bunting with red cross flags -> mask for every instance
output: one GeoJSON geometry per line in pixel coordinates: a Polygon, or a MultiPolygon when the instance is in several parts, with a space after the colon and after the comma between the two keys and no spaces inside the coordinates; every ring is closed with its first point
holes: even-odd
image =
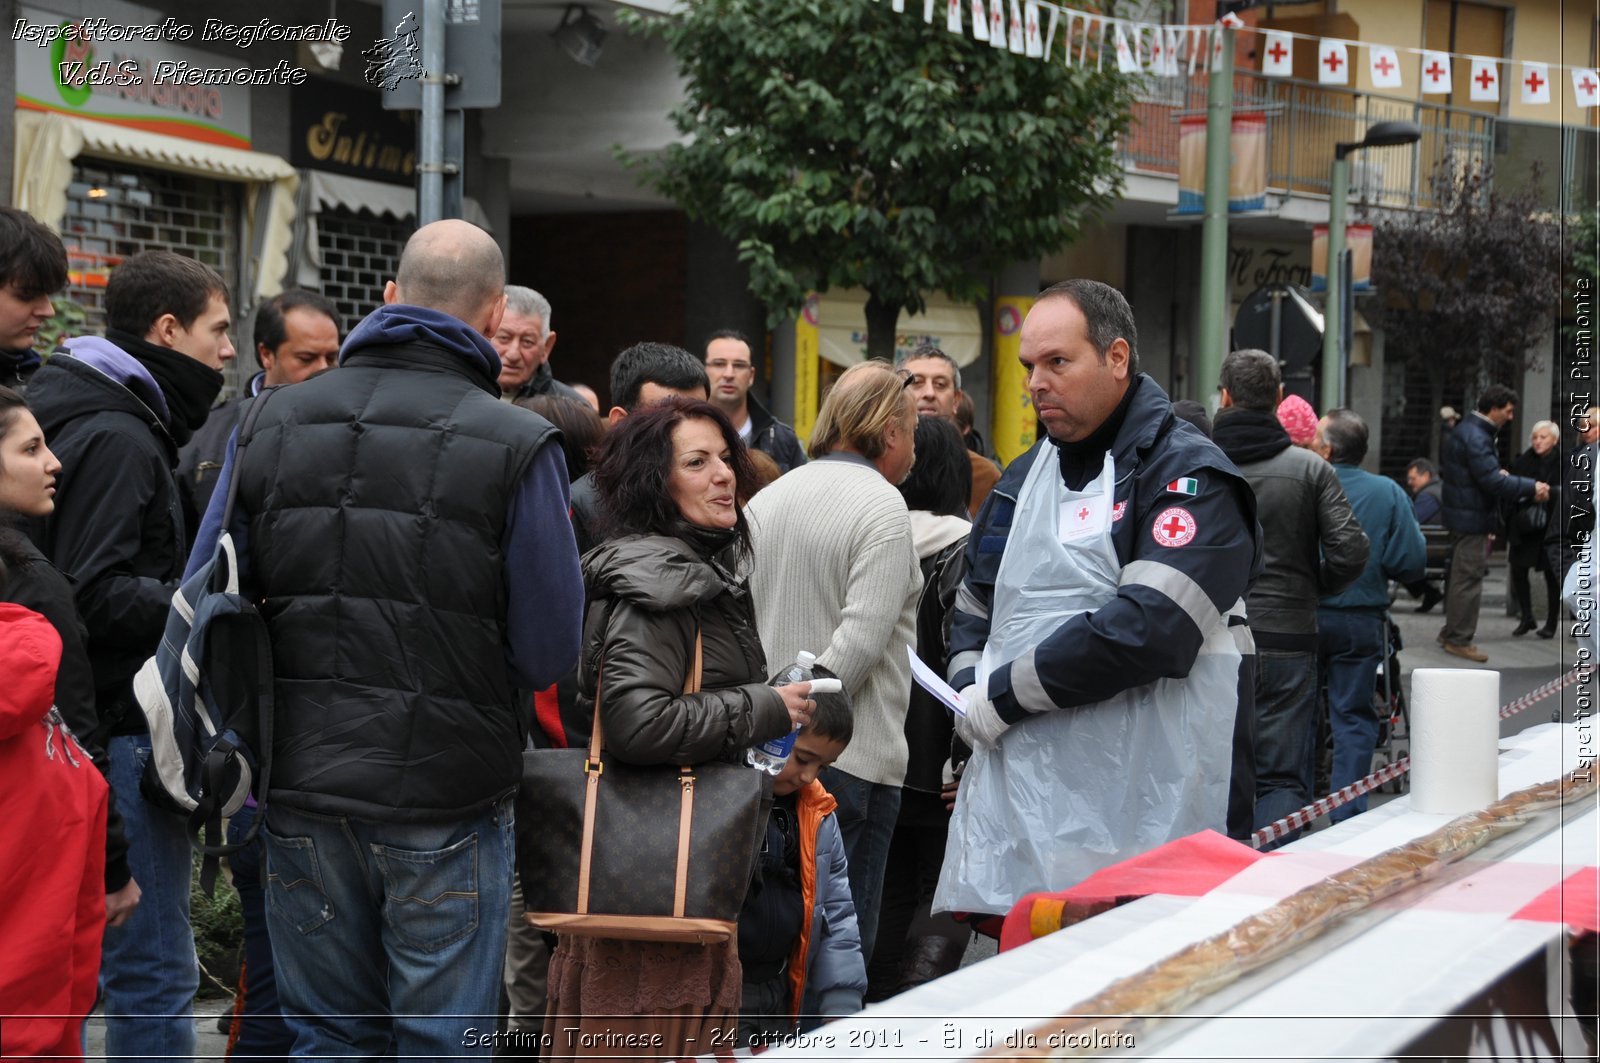
{"type": "Polygon", "coordinates": [[[1570,73],[1578,106],[1582,108],[1594,107],[1600,104],[1600,77],[1595,69],[1575,69],[1570,73]]]}
{"type": "Polygon", "coordinates": [[[1374,88],[1402,88],[1402,77],[1398,57],[1394,48],[1385,46],[1368,47],[1370,77],[1374,88]]]}
{"type": "Polygon", "coordinates": [[[1500,97],[1498,64],[1492,60],[1484,57],[1471,57],[1471,72],[1469,76],[1469,99],[1474,102],[1498,102],[1500,97]]]}
{"type": "Polygon", "coordinates": [[[1288,34],[1269,30],[1265,36],[1265,45],[1262,62],[1262,73],[1267,76],[1280,77],[1292,76],[1293,70],[1293,40],[1288,34]]]}
{"type": "Polygon", "coordinates": [[[1522,65],[1522,75],[1520,93],[1521,102],[1525,104],[1547,104],[1551,102],[1551,93],[1548,64],[1525,61],[1522,65]]]}
{"type": "MultiPolygon", "coordinates": [[[[1284,28],[1248,25],[1232,11],[1214,23],[1146,23],[1069,7],[1051,0],[943,0],[948,32],[963,34],[969,17],[974,38],[1031,60],[1053,61],[1056,38],[1062,39],[1062,61],[1068,66],[1093,64],[1096,71],[1105,70],[1113,57],[1121,74],[1174,77],[1212,71],[1221,58],[1224,31],[1240,34],[1240,56],[1259,56],[1260,74],[1275,78],[1311,76],[1303,66],[1308,49],[1301,47],[1302,70],[1295,71],[1296,44],[1316,45],[1316,82],[1326,85],[1360,85],[1376,90],[1407,90],[1416,69],[1416,90],[1425,95],[1449,95],[1461,91],[1454,78],[1458,71],[1467,78],[1467,97],[1474,102],[1514,101],[1528,107],[1568,105],[1566,87],[1570,81],[1573,104],[1580,109],[1600,106],[1600,71],[1526,56],[1486,56],[1312,35],[1284,28]],[[1365,52],[1364,77],[1352,76],[1352,66],[1361,62],[1365,52]],[[1260,40],[1251,46],[1243,41],[1252,34],[1260,40]]],[[[922,0],[923,21],[933,25],[942,0],[922,0]]],[[[916,8],[905,0],[891,0],[886,6],[899,14],[916,8]]]]}
{"type": "Polygon", "coordinates": [[[1421,85],[1424,94],[1449,94],[1452,90],[1452,75],[1451,58],[1448,53],[1435,51],[1424,51],[1422,55],[1421,68],[1421,85]]]}
{"type": "Polygon", "coordinates": [[[1350,80],[1347,48],[1345,42],[1326,38],[1319,41],[1318,58],[1318,82],[1324,84],[1348,84],[1350,80]]]}

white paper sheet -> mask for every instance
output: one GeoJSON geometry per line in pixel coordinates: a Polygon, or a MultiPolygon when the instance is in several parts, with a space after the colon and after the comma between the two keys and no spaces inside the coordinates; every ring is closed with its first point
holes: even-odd
{"type": "Polygon", "coordinates": [[[908,644],[906,648],[910,662],[913,679],[955,714],[962,716],[966,715],[964,700],[961,695],[950,686],[921,660],[913,647],[908,644]]]}

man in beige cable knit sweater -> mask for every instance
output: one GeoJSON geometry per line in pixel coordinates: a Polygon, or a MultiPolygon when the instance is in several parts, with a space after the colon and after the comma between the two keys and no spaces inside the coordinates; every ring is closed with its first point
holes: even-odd
{"type": "Polygon", "coordinates": [[[863,951],[869,958],[876,931],[882,884],[908,758],[904,727],[911,679],[906,646],[914,642],[915,609],[922,582],[905,503],[895,487],[912,469],[917,411],[905,379],[882,361],[855,365],[841,376],[822,404],[808,450],[811,462],[782,476],[752,499],[746,512],[752,528],[754,564],[751,585],[762,643],[770,666],[778,668],[806,649],[842,679],[855,707],[854,738],[842,756],[819,776],[839,804],[837,815],[847,853],[852,897],[859,919],[863,951]]]}

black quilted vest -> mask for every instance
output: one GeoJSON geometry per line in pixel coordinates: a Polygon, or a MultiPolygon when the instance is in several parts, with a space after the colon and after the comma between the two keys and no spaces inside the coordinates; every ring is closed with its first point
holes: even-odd
{"type": "Polygon", "coordinates": [[[523,743],[504,651],[507,602],[502,545],[509,504],[535,453],[555,429],[532,412],[500,402],[495,382],[448,348],[413,343],[357,350],[338,370],[272,394],[241,465],[239,504],[249,515],[249,577],[271,629],[277,699],[271,800],[304,810],[390,821],[448,820],[487,806],[517,787],[523,743]]]}

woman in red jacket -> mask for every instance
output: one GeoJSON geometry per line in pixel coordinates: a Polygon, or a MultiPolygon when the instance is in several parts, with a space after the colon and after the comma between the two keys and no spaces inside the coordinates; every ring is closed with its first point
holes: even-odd
{"type": "MultiPolygon", "coordinates": [[[[82,1056],[82,1021],[93,1007],[107,907],[104,882],[107,784],[54,708],[56,676],[62,653],[62,639],[48,619],[18,604],[0,603],[0,757],[0,898],[0,1033],[0,1052],[7,1056],[82,1056]]],[[[57,464],[40,440],[35,454],[19,440],[19,454],[5,454],[0,469],[0,509],[26,513],[49,510],[57,464]]],[[[0,562],[0,592],[7,575],[0,562]]]]}

